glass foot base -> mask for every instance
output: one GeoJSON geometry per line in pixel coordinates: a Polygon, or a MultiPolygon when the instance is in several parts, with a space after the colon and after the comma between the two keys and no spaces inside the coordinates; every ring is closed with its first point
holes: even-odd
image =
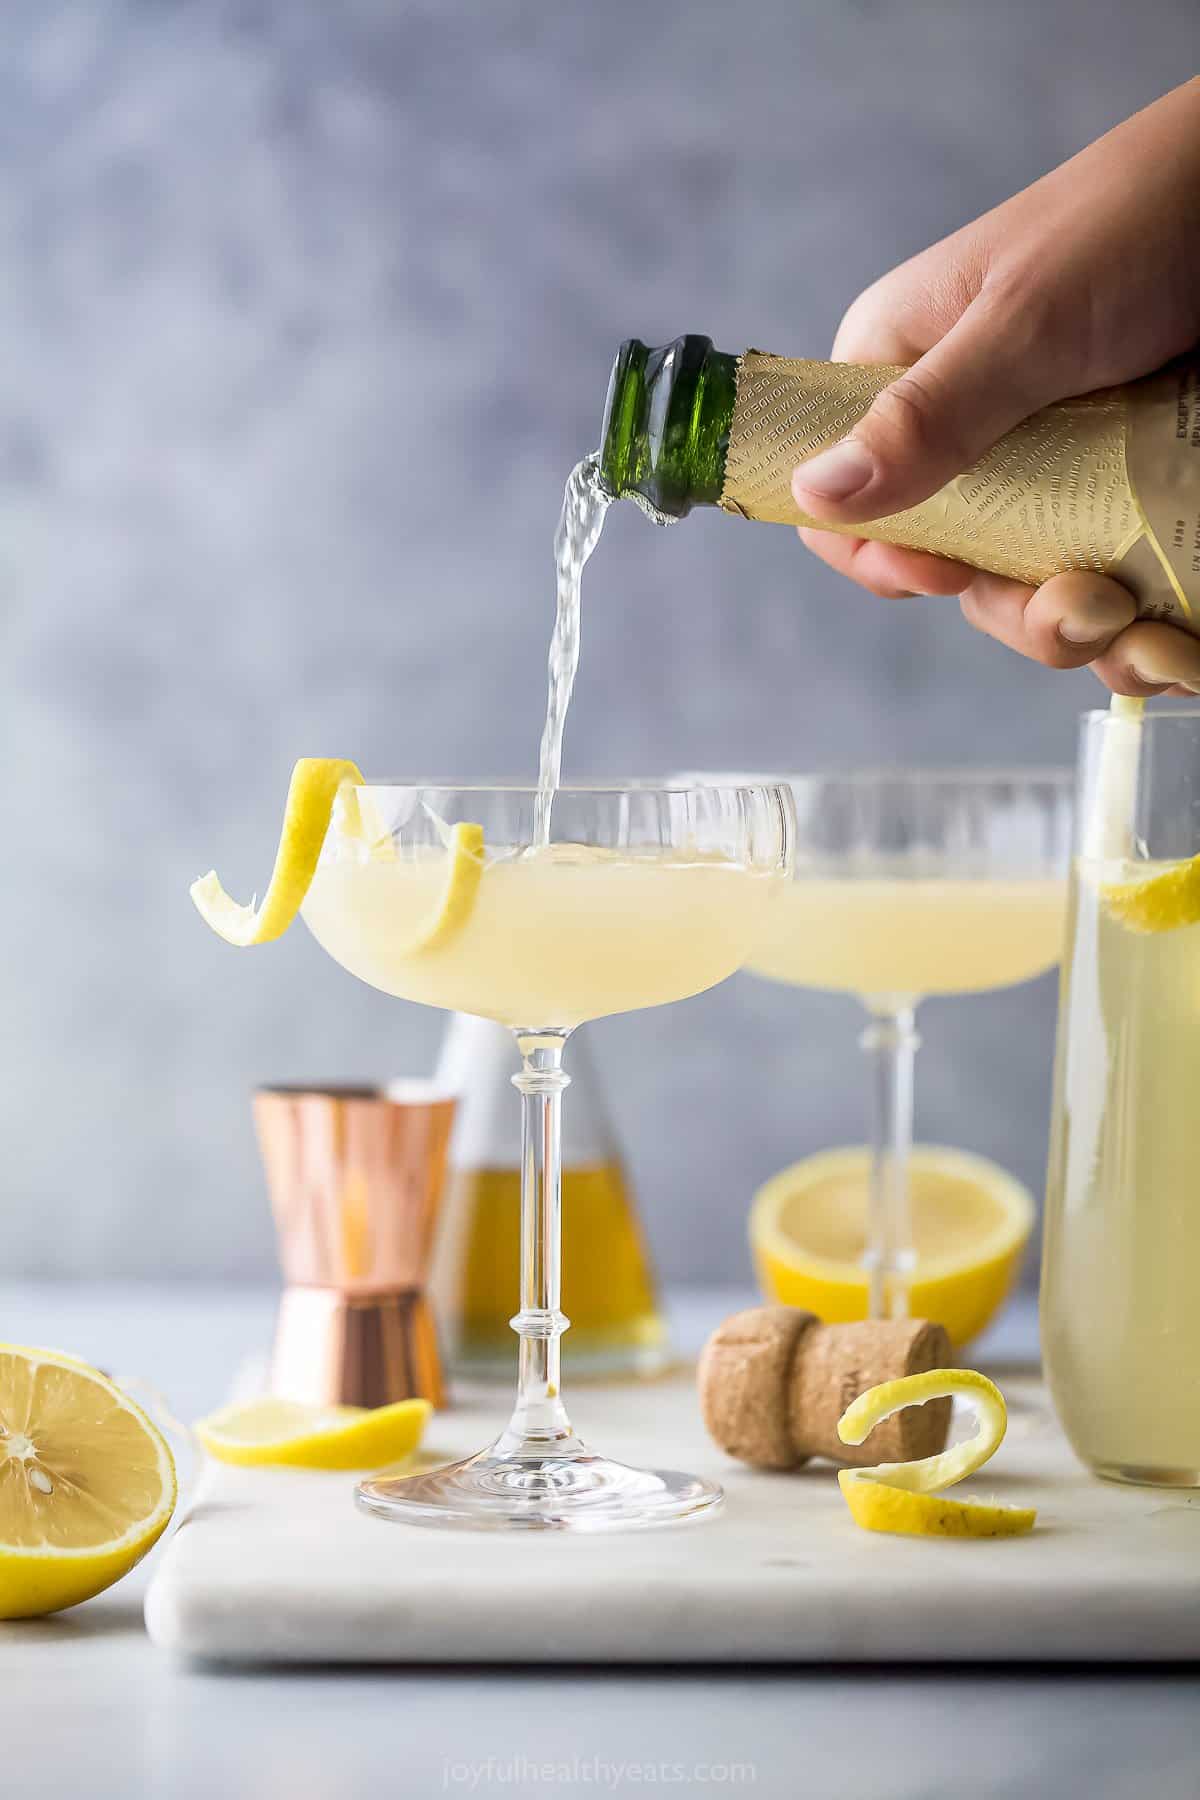
{"type": "Polygon", "coordinates": [[[465,1460],[413,1476],[376,1476],[360,1482],[356,1503],[372,1515],[397,1522],[450,1528],[601,1531],[641,1528],[670,1524],[713,1512],[722,1503],[722,1490],[715,1483],[678,1471],[637,1469],[591,1453],[582,1447],[575,1453],[515,1455],[492,1446],[465,1460]]]}
{"type": "Polygon", "coordinates": [[[1190,1489],[1200,1488],[1200,1470],[1185,1467],[1102,1464],[1092,1464],[1094,1474],[1103,1479],[1124,1484],[1165,1488],[1177,1488],[1190,1489]]]}

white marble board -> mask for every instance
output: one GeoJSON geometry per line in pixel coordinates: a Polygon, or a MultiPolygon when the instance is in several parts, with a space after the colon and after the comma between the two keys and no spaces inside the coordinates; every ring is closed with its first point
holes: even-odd
{"type": "MultiPolygon", "coordinates": [[[[991,1465],[957,1491],[1039,1507],[1037,1530],[1023,1540],[934,1542],[864,1534],[851,1524],[829,1465],[780,1476],[748,1470],[714,1449],[702,1430],[690,1375],[639,1387],[577,1386],[569,1397],[576,1426],[595,1447],[634,1462],[691,1469],[718,1478],[727,1490],[724,1509],[713,1518],[659,1531],[591,1535],[466,1533],[389,1525],[358,1513],[348,1476],[206,1467],[158,1566],[147,1600],[147,1625],[157,1645],[185,1656],[241,1662],[629,1663],[1020,1660],[1149,1661],[1200,1658],[1200,1494],[1116,1487],[1089,1479],[1073,1458],[1034,1379],[1008,1379],[1010,1434],[991,1465]]],[[[496,1389],[433,1419],[427,1447],[450,1458],[478,1448],[500,1425],[507,1395],[496,1389]]]]}

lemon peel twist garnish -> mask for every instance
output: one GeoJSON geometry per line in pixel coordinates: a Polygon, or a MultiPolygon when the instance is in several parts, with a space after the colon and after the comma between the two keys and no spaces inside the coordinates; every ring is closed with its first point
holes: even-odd
{"type": "Polygon", "coordinates": [[[430,911],[425,922],[405,948],[405,955],[439,949],[463,927],[473,910],[485,864],[483,828],[475,823],[461,822],[453,825],[448,846],[449,864],[440,899],[430,911]]]}
{"type": "Polygon", "coordinates": [[[347,787],[345,821],[348,835],[362,836],[362,819],[353,788],[363,785],[363,776],[352,761],[330,758],[302,758],[295,764],[290,781],[278,848],[269,885],[260,905],[235,902],[224,889],[214,869],[191,885],[190,894],[206,923],[226,941],[242,948],[278,939],[296,918],[313,877],[340,790],[347,787]]]}
{"type": "MultiPolygon", "coordinates": [[[[1100,901],[1108,916],[1132,932],[1145,935],[1159,934],[1200,922],[1200,855],[1152,875],[1101,884],[1100,901]]],[[[1116,812],[1115,826],[1102,833],[1103,852],[1116,861],[1131,856],[1131,831],[1129,823],[1136,795],[1141,737],[1140,722],[1146,710],[1144,699],[1114,695],[1109,706],[1113,718],[1127,720],[1125,734],[1114,738],[1111,725],[1101,747],[1101,762],[1097,778],[1102,808],[1107,802],[1116,812]],[[1115,847],[1110,845],[1114,828],[1119,834],[1115,847]]],[[[1109,823],[1101,816],[1101,826],[1109,823]]]]}
{"type": "Polygon", "coordinates": [[[985,1376],[972,1370],[932,1370],[883,1383],[864,1392],[846,1409],[838,1423],[839,1437],[848,1444],[862,1443],[875,1425],[903,1408],[943,1397],[964,1398],[973,1405],[979,1425],[973,1437],[939,1454],[922,1459],[838,1471],[839,1486],[855,1523],[869,1531],[925,1536],[988,1537],[1019,1535],[1033,1529],[1036,1510],[948,1499],[937,1491],[964,1479],[988,1461],[1003,1440],[1007,1426],[1007,1411],[1001,1391],[985,1376]]]}
{"type": "MultiPolygon", "coordinates": [[[[242,948],[269,942],[283,935],[298,914],[311,885],[326,836],[334,819],[342,837],[365,845],[369,862],[395,862],[395,849],[372,804],[362,774],[354,763],[346,759],[300,758],[290,780],[279,844],[269,885],[260,905],[238,903],[226,892],[214,870],[192,884],[190,894],[205,922],[227,942],[242,948]]],[[[405,951],[409,954],[439,947],[464,925],[473,908],[484,865],[484,837],[481,825],[460,822],[447,833],[448,870],[441,896],[405,951]]]]}

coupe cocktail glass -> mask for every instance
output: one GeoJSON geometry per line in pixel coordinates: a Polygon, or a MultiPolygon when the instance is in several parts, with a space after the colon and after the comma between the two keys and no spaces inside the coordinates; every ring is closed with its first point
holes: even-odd
{"type": "Polygon", "coordinates": [[[771,784],[557,789],[548,841],[542,842],[535,818],[537,790],[507,787],[456,788],[371,784],[357,793],[393,847],[384,859],[360,841],[330,832],[302,913],[315,938],[347,970],[393,996],[496,1019],[514,1032],[523,1065],[513,1080],[523,1099],[521,1293],[513,1327],[519,1338],[517,1401],[509,1424],[492,1445],[462,1462],[410,1477],[376,1477],[359,1484],[359,1503],[372,1513],[407,1522],[471,1527],[604,1529],[665,1523],[699,1513],[719,1501],[720,1488],[694,1475],[631,1468],[590,1452],[571,1428],[561,1395],[559,1340],[568,1323],[560,1308],[560,1098],[570,1081],[562,1066],[564,1045],[575,1026],[604,1015],[662,1004],[705,990],[735,972],[758,946],[790,870],[793,812],[787,788],[771,784]],[[469,915],[443,945],[411,951],[446,881],[448,828],[467,820],[483,827],[487,860],[469,915]]]}
{"type": "Polygon", "coordinates": [[[793,876],[747,968],[780,982],[857,996],[870,1016],[859,1043],[869,1059],[873,1104],[872,1164],[864,1257],[871,1317],[904,1316],[915,1257],[907,1175],[912,1136],[916,1005],[923,997],[981,992],[1022,982],[1049,970],[1060,958],[1064,930],[1072,789],[1069,770],[982,769],[955,771],[887,771],[785,776],[794,799],[798,824],[793,876]]]}

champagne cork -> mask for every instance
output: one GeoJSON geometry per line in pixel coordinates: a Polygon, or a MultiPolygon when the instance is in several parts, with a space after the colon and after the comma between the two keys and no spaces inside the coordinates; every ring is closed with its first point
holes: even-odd
{"type": "Polygon", "coordinates": [[[939,1453],[946,1445],[952,1402],[944,1398],[902,1411],[877,1425],[862,1445],[845,1445],[837,1435],[837,1421],[857,1395],[885,1381],[949,1365],[950,1343],[943,1326],[920,1320],[875,1320],[827,1326],[809,1312],[777,1304],[745,1310],[726,1320],[710,1337],[699,1360],[698,1381],[701,1409],[709,1434],[728,1453],[759,1468],[794,1469],[815,1455],[857,1466],[919,1458],[939,1453]]]}

